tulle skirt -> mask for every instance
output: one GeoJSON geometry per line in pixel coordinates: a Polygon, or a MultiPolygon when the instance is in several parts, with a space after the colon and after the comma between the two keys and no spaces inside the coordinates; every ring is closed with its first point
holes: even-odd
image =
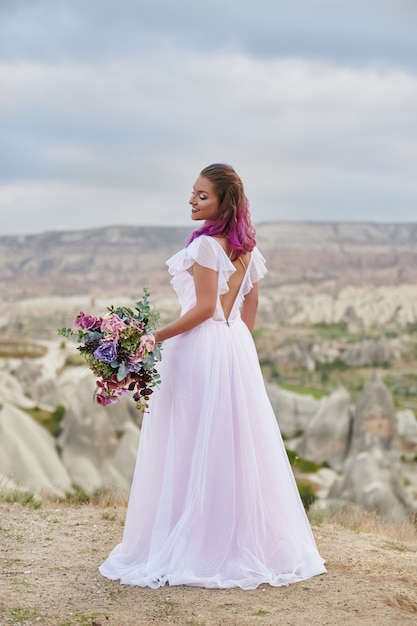
{"type": "Polygon", "coordinates": [[[154,587],[184,584],[204,587],[253,589],[263,583],[279,586],[303,580],[326,571],[303,507],[272,408],[267,396],[253,340],[245,324],[239,317],[230,324],[209,320],[190,331],[165,342],[161,367],[161,386],[152,397],[150,412],[144,418],[136,467],[131,490],[122,543],[116,546],[99,569],[102,575],[125,584],[154,587]]]}

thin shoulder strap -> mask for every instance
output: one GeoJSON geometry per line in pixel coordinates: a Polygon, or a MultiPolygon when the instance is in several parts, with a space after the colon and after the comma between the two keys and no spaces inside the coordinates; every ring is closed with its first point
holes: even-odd
{"type": "MultiPolygon", "coordinates": [[[[241,256],[239,256],[238,259],[243,267],[243,268],[246,274],[246,272],[247,266],[245,264],[241,256]]],[[[229,260],[231,260],[233,252],[233,248],[232,247],[230,254],[228,256],[229,260]]]]}

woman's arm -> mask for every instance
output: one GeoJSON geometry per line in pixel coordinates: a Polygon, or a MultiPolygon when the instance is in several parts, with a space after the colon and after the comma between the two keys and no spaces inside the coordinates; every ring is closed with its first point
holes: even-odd
{"type": "Polygon", "coordinates": [[[259,294],[258,287],[258,283],[255,283],[252,288],[251,291],[246,294],[244,300],[241,310],[241,315],[242,319],[252,333],[254,328],[257,313],[258,305],[259,294]]]}
{"type": "Polygon", "coordinates": [[[157,330],[155,334],[155,339],[157,343],[190,330],[213,316],[216,307],[218,283],[218,276],[216,271],[202,266],[197,263],[192,266],[196,295],[196,304],[181,317],[161,329],[157,330]]]}

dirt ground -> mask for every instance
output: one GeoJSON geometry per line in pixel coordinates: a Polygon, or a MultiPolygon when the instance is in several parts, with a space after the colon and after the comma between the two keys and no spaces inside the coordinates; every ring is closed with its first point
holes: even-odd
{"type": "Polygon", "coordinates": [[[214,590],[190,587],[166,587],[156,590],[122,586],[101,577],[96,569],[121,537],[125,510],[123,506],[108,507],[47,504],[38,509],[2,502],[0,506],[0,625],[97,626],[135,626],[175,624],[182,626],[303,626],[347,624],[356,625],[400,626],[417,623],[417,542],[409,537],[404,541],[391,533],[354,531],[329,522],[313,528],[320,551],[327,562],[328,573],[288,587],[274,588],[264,585],[254,591],[230,590],[214,590]]]}

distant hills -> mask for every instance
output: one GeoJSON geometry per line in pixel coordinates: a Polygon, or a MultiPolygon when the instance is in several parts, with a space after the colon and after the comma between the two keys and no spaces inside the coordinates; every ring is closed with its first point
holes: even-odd
{"type": "MultiPolygon", "coordinates": [[[[0,289],[4,298],[13,299],[54,295],[66,296],[84,293],[98,296],[124,293],[138,294],[138,285],[150,284],[153,292],[164,292],[170,282],[164,261],[184,245],[192,229],[183,227],[164,227],[112,226],[104,228],[77,231],[53,232],[32,235],[0,237],[0,289]]],[[[402,224],[288,222],[271,222],[257,225],[257,236],[259,248],[266,258],[269,270],[265,286],[271,288],[299,287],[335,293],[347,285],[362,286],[392,286],[417,283],[417,223],[402,224]]]]}

